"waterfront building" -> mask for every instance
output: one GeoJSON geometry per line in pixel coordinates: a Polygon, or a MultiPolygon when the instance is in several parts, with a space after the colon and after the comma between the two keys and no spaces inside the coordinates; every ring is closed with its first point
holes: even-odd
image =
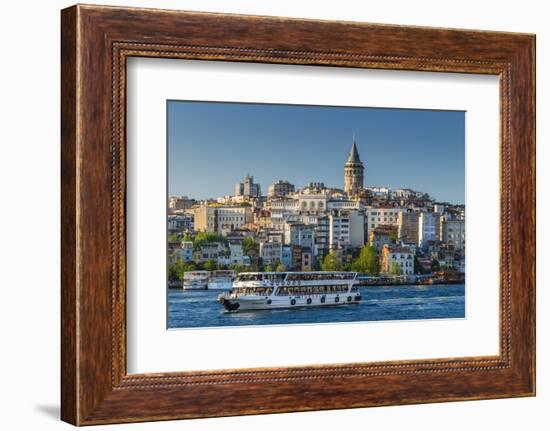
{"type": "Polygon", "coordinates": [[[381,272],[387,274],[406,275],[410,275],[414,274],[414,255],[409,248],[398,246],[394,246],[387,244],[385,244],[382,249],[381,258],[381,272]]]}
{"type": "Polygon", "coordinates": [[[419,212],[401,212],[398,214],[397,225],[397,235],[400,240],[407,242],[411,242],[418,245],[419,219],[419,212]]]}
{"type": "Polygon", "coordinates": [[[261,196],[261,190],[260,185],[254,182],[254,176],[246,175],[242,183],[235,183],[235,196],[239,196],[252,197],[256,198],[261,196]]]}
{"type": "Polygon", "coordinates": [[[284,180],[278,180],[277,182],[270,185],[268,189],[268,197],[270,198],[283,197],[295,192],[295,186],[288,181],[284,180]]]}
{"type": "Polygon", "coordinates": [[[440,236],[442,241],[447,244],[452,246],[456,250],[464,250],[465,246],[465,220],[461,219],[444,218],[441,223],[441,231],[440,236]]]}
{"type": "Polygon", "coordinates": [[[430,212],[422,212],[419,214],[418,225],[418,246],[423,249],[427,249],[430,241],[436,241],[439,239],[440,229],[440,215],[436,213],[430,212]]]}
{"type": "Polygon", "coordinates": [[[364,184],[364,166],[360,159],[356,144],[355,135],[354,135],[351,149],[347,160],[344,167],[344,191],[350,196],[355,196],[363,190],[364,184]]]}

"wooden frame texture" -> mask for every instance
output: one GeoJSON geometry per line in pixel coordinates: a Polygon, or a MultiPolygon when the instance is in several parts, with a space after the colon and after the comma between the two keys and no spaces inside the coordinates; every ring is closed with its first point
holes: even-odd
{"type": "Polygon", "coordinates": [[[534,35],[232,15],[78,5],[62,11],[61,43],[62,169],[62,340],[61,419],[77,425],[360,407],[535,395],[535,39],[534,35]],[[127,57],[134,56],[349,67],[491,74],[500,76],[501,158],[501,204],[500,355],[493,357],[448,358],[437,360],[342,364],[323,366],[126,375],[125,339],[125,150],[125,66],[127,57]]]}

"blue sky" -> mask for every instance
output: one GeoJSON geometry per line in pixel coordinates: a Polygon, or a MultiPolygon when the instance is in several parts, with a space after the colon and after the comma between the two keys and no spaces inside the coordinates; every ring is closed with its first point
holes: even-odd
{"type": "Polygon", "coordinates": [[[246,174],[253,175],[265,195],[269,185],[279,179],[288,180],[299,188],[313,181],[323,182],[328,186],[343,188],[343,168],[355,133],[360,157],[365,166],[365,186],[406,187],[426,192],[438,200],[464,204],[465,170],[465,113],[461,111],[448,111],[314,106],[209,102],[168,101],[168,184],[170,196],[186,195],[198,199],[202,199],[233,194],[235,183],[241,181],[246,174]]]}

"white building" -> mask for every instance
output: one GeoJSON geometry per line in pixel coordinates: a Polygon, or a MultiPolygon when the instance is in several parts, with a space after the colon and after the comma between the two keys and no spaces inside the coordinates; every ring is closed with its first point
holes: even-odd
{"type": "Polygon", "coordinates": [[[327,203],[329,199],[328,193],[320,193],[316,194],[295,194],[294,196],[298,201],[298,211],[302,212],[315,213],[323,213],[327,211],[327,203]]]}
{"type": "Polygon", "coordinates": [[[410,275],[414,274],[414,255],[411,250],[405,247],[397,246],[391,246],[387,244],[382,248],[381,265],[381,272],[386,273],[393,273],[401,275],[410,275]]]}
{"type": "Polygon", "coordinates": [[[389,187],[383,186],[382,187],[378,186],[373,186],[371,187],[366,187],[366,190],[368,190],[372,196],[385,198],[389,198],[390,196],[391,190],[389,187]]]}
{"type": "Polygon", "coordinates": [[[385,225],[398,226],[398,220],[399,214],[406,211],[406,209],[402,207],[367,207],[365,216],[366,218],[365,222],[366,222],[368,232],[369,232],[381,225],[385,225]]]}
{"type": "Polygon", "coordinates": [[[350,247],[357,248],[364,246],[364,216],[362,212],[358,211],[348,211],[350,212],[331,213],[328,217],[329,239],[329,247],[331,250],[350,247]]]}
{"type": "Polygon", "coordinates": [[[217,231],[219,234],[226,235],[232,231],[240,228],[242,225],[253,222],[253,213],[251,208],[247,206],[224,206],[222,207],[218,207],[216,213],[217,231]]]}
{"type": "Polygon", "coordinates": [[[302,247],[306,247],[310,248],[313,252],[314,256],[317,254],[315,250],[315,231],[314,226],[308,225],[301,223],[286,223],[284,229],[284,233],[285,245],[297,245],[302,247]]]}
{"type": "Polygon", "coordinates": [[[418,235],[418,246],[423,249],[426,249],[429,241],[434,241],[439,240],[440,215],[436,213],[430,212],[423,212],[419,214],[418,224],[419,222],[418,235]]]}
{"type": "Polygon", "coordinates": [[[464,250],[465,246],[465,220],[457,219],[447,219],[441,221],[441,232],[440,236],[442,241],[449,245],[453,246],[455,250],[464,250]]]}

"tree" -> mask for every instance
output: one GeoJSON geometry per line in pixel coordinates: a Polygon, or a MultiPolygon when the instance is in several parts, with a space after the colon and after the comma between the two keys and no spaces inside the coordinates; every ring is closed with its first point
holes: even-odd
{"type": "Polygon", "coordinates": [[[432,272],[436,272],[440,270],[440,265],[438,260],[434,259],[433,259],[431,264],[431,268],[432,272]]]}
{"type": "Polygon", "coordinates": [[[217,269],[217,264],[215,260],[211,259],[207,261],[206,261],[204,265],[204,269],[208,271],[213,271],[217,269]]]}
{"type": "Polygon", "coordinates": [[[195,249],[200,249],[203,245],[216,242],[225,242],[224,238],[220,237],[219,235],[215,233],[211,233],[201,232],[196,235],[193,241],[193,245],[195,249]]]}
{"type": "Polygon", "coordinates": [[[242,246],[244,253],[248,255],[252,250],[256,250],[258,246],[252,237],[248,236],[244,238],[242,242],[242,246]]]}
{"type": "Polygon", "coordinates": [[[402,268],[396,263],[398,262],[392,262],[390,273],[393,275],[401,275],[402,273],[402,268]]]}
{"type": "Polygon", "coordinates": [[[362,273],[366,273],[370,275],[379,275],[380,271],[379,257],[376,251],[373,247],[369,245],[365,245],[361,250],[359,255],[353,262],[351,266],[351,270],[362,273]]]}
{"type": "Polygon", "coordinates": [[[230,269],[234,271],[238,274],[238,273],[245,272],[246,269],[244,265],[238,264],[232,264],[231,266],[230,264],[230,269]]]}
{"type": "Polygon", "coordinates": [[[180,235],[178,234],[172,234],[168,236],[168,241],[171,242],[179,242],[180,240],[180,235]]]}
{"type": "Polygon", "coordinates": [[[197,265],[193,262],[185,262],[182,260],[178,260],[177,262],[169,266],[168,276],[170,281],[183,280],[184,273],[189,271],[193,271],[197,269],[197,265]]]}
{"type": "Polygon", "coordinates": [[[338,258],[338,257],[335,252],[330,252],[330,253],[326,255],[322,262],[321,269],[324,271],[341,271],[343,267],[342,263],[338,258]]]}
{"type": "Polygon", "coordinates": [[[265,266],[264,269],[265,272],[273,272],[273,268],[272,265],[269,264],[265,266]]]}
{"type": "Polygon", "coordinates": [[[171,282],[179,280],[177,268],[177,263],[169,266],[168,271],[168,278],[171,282]]]}
{"type": "Polygon", "coordinates": [[[286,268],[284,264],[280,263],[281,264],[278,264],[275,270],[277,272],[285,272],[286,270],[286,268]]]}

